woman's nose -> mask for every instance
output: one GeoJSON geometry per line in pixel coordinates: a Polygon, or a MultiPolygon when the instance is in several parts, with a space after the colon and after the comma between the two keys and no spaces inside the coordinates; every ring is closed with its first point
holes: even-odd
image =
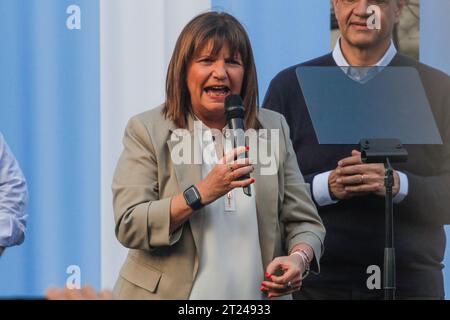
{"type": "Polygon", "coordinates": [[[218,79],[221,80],[225,79],[227,76],[226,68],[225,66],[225,62],[221,61],[216,61],[215,66],[214,64],[213,76],[218,79]]]}

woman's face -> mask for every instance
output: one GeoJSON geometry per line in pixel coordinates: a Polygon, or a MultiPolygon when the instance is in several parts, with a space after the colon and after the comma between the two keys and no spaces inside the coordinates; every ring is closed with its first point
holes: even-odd
{"type": "Polygon", "coordinates": [[[225,117],[224,112],[224,102],[226,97],[232,94],[240,95],[244,76],[244,68],[241,56],[231,56],[228,45],[224,46],[217,56],[211,56],[212,44],[210,41],[193,59],[188,66],[187,75],[187,84],[190,94],[192,107],[195,114],[202,120],[207,120],[211,121],[218,120],[222,121],[225,117]]]}

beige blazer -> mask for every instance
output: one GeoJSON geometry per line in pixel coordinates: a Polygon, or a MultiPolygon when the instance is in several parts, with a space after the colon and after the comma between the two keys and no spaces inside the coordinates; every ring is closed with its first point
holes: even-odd
{"type": "MultiPolygon", "coordinates": [[[[122,268],[114,289],[115,297],[121,299],[188,299],[198,270],[199,260],[199,236],[203,232],[201,221],[188,221],[173,234],[169,234],[171,198],[201,180],[201,164],[181,164],[175,165],[171,158],[171,152],[178,143],[171,141],[172,134],[176,128],[173,122],[164,118],[161,112],[163,105],[129,119],[123,141],[124,149],[118,162],[112,186],[117,238],[126,247],[131,249],[122,268]]],[[[289,128],[283,116],[272,111],[260,109],[257,118],[264,129],[279,129],[279,156],[277,160],[278,171],[271,175],[261,175],[262,164],[255,164],[255,171],[251,174],[255,179],[257,216],[262,259],[264,268],[277,256],[284,255],[294,246],[299,243],[309,244],[313,249],[316,257],[320,258],[322,254],[325,230],[311,197],[309,185],[305,183],[298,166],[296,156],[289,138],[289,128]]],[[[261,129],[258,140],[270,144],[268,133],[261,129]]],[[[193,119],[189,118],[189,133],[194,131],[193,119]]],[[[319,271],[318,258],[314,268],[319,271]]],[[[190,134],[193,144],[195,134],[190,134]]]]}

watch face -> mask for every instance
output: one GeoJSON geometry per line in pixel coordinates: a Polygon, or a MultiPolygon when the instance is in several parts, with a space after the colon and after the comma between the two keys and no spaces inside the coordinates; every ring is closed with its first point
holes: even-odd
{"type": "Polygon", "coordinates": [[[184,194],[185,199],[188,205],[195,210],[199,209],[201,206],[201,199],[200,195],[194,186],[192,186],[185,191],[184,194]]]}
{"type": "Polygon", "coordinates": [[[197,195],[194,189],[192,188],[188,188],[190,189],[186,190],[186,193],[185,193],[188,204],[192,204],[196,202],[198,199],[197,195]]]}

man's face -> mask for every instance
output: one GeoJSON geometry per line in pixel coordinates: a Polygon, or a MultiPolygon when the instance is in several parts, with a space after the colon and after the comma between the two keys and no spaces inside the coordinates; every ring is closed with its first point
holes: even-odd
{"type": "Polygon", "coordinates": [[[369,49],[385,43],[391,39],[394,26],[399,22],[401,11],[404,5],[404,0],[333,0],[335,13],[343,39],[351,46],[363,49],[369,49]],[[381,28],[379,30],[375,29],[369,29],[367,21],[373,15],[367,10],[370,5],[375,5],[379,7],[381,28]]]}

